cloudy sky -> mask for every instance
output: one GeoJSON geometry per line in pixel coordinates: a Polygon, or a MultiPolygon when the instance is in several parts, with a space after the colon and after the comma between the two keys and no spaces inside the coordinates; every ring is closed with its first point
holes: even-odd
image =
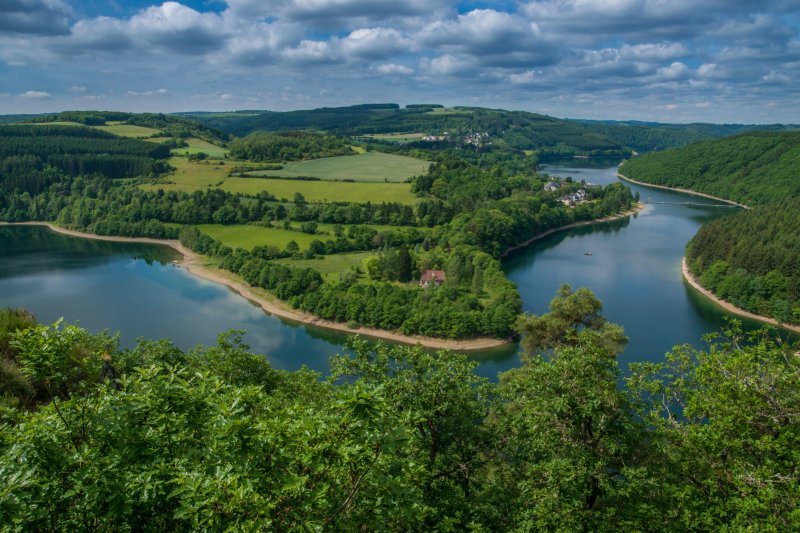
{"type": "Polygon", "coordinates": [[[381,0],[192,0],[158,3],[142,0],[0,0],[0,113],[42,112],[66,109],[105,109],[165,111],[257,109],[286,110],[373,102],[434,103],[523,109],[560,117],[760,123],[800,121],[800,0],[535,0],[531,1],[381,0]]]}

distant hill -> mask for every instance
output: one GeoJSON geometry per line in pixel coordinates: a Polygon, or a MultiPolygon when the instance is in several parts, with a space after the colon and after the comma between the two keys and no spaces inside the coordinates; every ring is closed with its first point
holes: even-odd
{"type": "Polygon", "coordinates": [[[749,131],[781,131],[797,129],[797,126],[779,124],[761,125],[695,123],[687,124],[676,124],[633,121],[606,121],[574,120],[574,122],[585,125],[594,131],[602,134],[615,141],[640,153],[655,151],[678,147],[702,140],[721,138],[749,131]]]}
{"type": "Polygon", "coordinates": [[[628,160],[621,167],[620,171],[623,175],[639,181],[672,187],[689,189],[725,198],[749,205],[758,205],[800,196],[800,131],[784,132],[751,132],[716,140],[702,141],[682,147],[648,154],[628,160]]]}
{"type": "Polygon", "coordinates": [[[26,122],[35,123],[66,122],[83,124],[89,126],[101,126],[111,123],[124,124],[155,129],[166,136],[183,138],[194,137],[214,143],[226,143],[230,138],[228,134],[195,120],[179,116],[156,113],[132,113],[113,111],[64,111],[59,113],[40,115],[29,118],[26,122]]]}
{"type": "Polygon", "coordinates": [[[536,150],[539,158],[579,155],[626,155],[631,151],[603,134],[581,124],[534,113],[469,107],[444,108],[433,103],[403,107],[396,104],[367,104],[356,106],[255,114],[244,112],[225,114],[186,113],[181,115],[218,127],[227,132],[242,137],[254,131],[319,130],[344,136],[418,132],[437,135],[448,134],[452,137],[478,133],[488,133],[490,142],[505,144],[516,150],[536,150]]]}

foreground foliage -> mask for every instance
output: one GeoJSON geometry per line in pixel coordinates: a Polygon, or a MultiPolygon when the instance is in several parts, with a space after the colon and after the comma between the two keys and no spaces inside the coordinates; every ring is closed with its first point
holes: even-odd
{"type": "Polygon", "coordinates": [[[273,370],[263,356],[249,353],[238,331],[221,335],[217,346],[184,352],[165,341],[141,341],[136,347],[122,351],[108,334],[92,335],[73,325],[38,325],[24,311],[0,311],[0,414],[0,525],[5,530],[236,530],[531,531],[706,530],[729,529],[784,531],[800,528],[800,474],[797,470],[800,434],[800,359],[764,331],[746,340],[734,328],[704,351],[679,346],[663,363],[637,365],[622,389],[615,353],[624,345],[621,329],[602,320],[600,304],[590,292],[563,288],[552,304],[552,314],[522,319],[535,350],[528,353],[521,367],[501,375],[497,384],[474,375],[475,364],[463,355],[353,342],[354,355],[335,357],[328,380],[306,370],[291,373],[273,370]]]}

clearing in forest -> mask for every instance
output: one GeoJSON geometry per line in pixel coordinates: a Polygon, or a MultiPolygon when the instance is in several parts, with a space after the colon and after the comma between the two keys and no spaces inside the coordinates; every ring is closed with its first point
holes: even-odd
{"type": "Polygon", "coordinates": [[[350,180],[366,182],[403,182],[412,177],[427,172],[431,162],[405,156],[375,152],[369,152],[361,154],[316,159],[305,161],[284,163],[282,170],[268,170],[253,172],[249,174],[282,178],[305,177],[312,177],[324,180],[350,180]]]}
{"type": "Polygon", "coordinates": [[[262,178],[229,178],[219,187],[224,190],[233,193],[255,195],[265,190],[279,199],[293,200],[295,193],[300,193],[308,202],[344,202],[365,203],[370,202],[374,204],[387,203],[413,203],[416,197],[411,191],[409,183],[386,183],[314,181],[262,178]]]}

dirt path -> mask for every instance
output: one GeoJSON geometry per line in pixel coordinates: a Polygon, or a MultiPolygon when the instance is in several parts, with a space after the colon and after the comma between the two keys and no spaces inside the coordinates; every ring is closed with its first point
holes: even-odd
{"type": "Polygon", "coordinates": [[[712,301],[727,311],[734,314],[754,320],[770,324],[789,330],[800,333],[800,326],[791,325],[780,322],[772,318],[766,317],[749,312],[721,299],[700,285],[696,278],[692,275],[688,268],[685,256],[682,260],[682,273],[685,280],[694,288],[704,296],[712,301]]]}
{"type": "Polygon", "coordinates": [[[227,286],[248,300],[258,305],[267,313],[289,320],[335,330],[411,345],[419,345],[429,348],[459,351],[476,351],[499,347],[510,343],[512,341],[489,338],[481,338],[461,340],[452,340],[402,334],[379,329],[362,327],[351,328],[344,324],[323,319],[314,315],[295,310],[275,299],[269,297],[265,291],[254,288],[236,276],[206,265],[202,257],[175,240],[110,236],[105,236],[80,232],[63,228],[46,222],[23,222],[19,223],[0,223],[0,225],[24,225],[43,226],[55,232],[75,237],[106,241],[140,243],[169,246],[177,251],[183,256],[183,260],[179,265],[195,276],[227,286]]]}

